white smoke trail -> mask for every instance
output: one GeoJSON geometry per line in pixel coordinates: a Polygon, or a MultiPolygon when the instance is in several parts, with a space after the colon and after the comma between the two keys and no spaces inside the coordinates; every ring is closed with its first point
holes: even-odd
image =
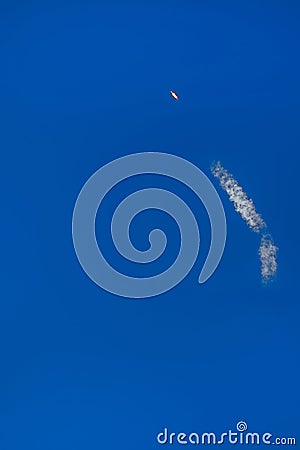
{"type": "MultiPolygon", "coordinates": [[[[233,202],[235,210],[240,214],[243,219],[253,231],[260,233],[266,228],[266,224],[261,215],[256,210],[253,200],[249,198],[242,188],[230,173],[222,166],[220,162],[218,162],[211,167],[212,174],[219,180],[220,185],[227,193],[231,202],[233,202]]],[[[273,278],[277,270],[277,259],[276,259],[278,248],[274,244],[271,235],[263,233],[260,246],[258,251],[261,263],[261,273],[263,282],[268,282],[273,278]]]]}
{"type": "Polygon", "coordinates": [[[256,232],[260,232],[266,225],[260,214],[256,212],[255,206],[253,200],[249,199],[247,195],[242,188],[229,172],[221,166],[220,162],[217,162],[217,164],[214,164],[211,169],[213,175],[218,179],[221,186],[227,193],[231,202],[233,202],[235,209],[241,216],[251,229],[256,232]]]}
{"type": "Polygon", "coordinates": [[[275,274],[277,270],[277,263],[276,256],[278,249],[274,244],[271,235],[263,235],[261,241],[259,249],[259,253],[261,264],[261,273],[263,281],[266,282],[272,279],[275,274]]]}

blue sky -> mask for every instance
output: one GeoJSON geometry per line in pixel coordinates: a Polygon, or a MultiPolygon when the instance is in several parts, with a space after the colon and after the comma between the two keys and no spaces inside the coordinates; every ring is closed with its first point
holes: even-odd
{"type": "MultiPolygon", "coordinates": [[[[252,431],[269,432],[280,437],[299,434],[299,297],[298,292],[299,154],[300,4],[295,1],[113,2],[63,1],[59,2],[2,1],[0,5],[0,97],[2,176],[2,230],[1,361],[0,446],[5,449],[146,449],[159,448],[154,438],[165,426],[175,431],[226,431],[245,419],[252,431]],[[188,192],[183,192],[201,224],[202,247],[195,267],[181,284],[166,294],[147,300],[126,300],[109,294],[92,283],[80,267],[72,246],[71,225],[73,206],[83,184],[99,167],[120,156],[141,151],[165,151],[188,159],[210,176],[211,161],[218,160],[239,180],[264,217],[279,249],[279,269],[276,281],[265,288],[261,284],[257,252],[259,240],[234,211],[224,192],[215,185],[223,202],[228,222],[228,240],[223,258],[214,276],[201,287],[196,283],[209,243],[209,225],[203,208],[188,192]],[[181,101],[175,102],[169,95],[170,88],[178,92],[181,101]]],[[[134,232],[137,245],[145,245],[145,226],[161,221],[171,234],[170,259],[178,245],[178,236],[166,217],[138,218],[134,232]]],[[[103,218],[119,196],[160,180],[136,178],[114,192],[103,218]]]]}

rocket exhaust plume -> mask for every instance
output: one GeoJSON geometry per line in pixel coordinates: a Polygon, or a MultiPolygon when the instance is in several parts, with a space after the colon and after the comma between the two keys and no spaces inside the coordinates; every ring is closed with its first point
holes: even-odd
{"type": "Polygon", "coordinates": [[[263,235],[261,241],[259,249],[259,255],[261,263],[261,272],[263,283],[271,280],[275,274],[277,270],[277,263],[276,256],[278,248],[273,244],[272,236],[268,235],[263,235]]]}
{"type": "Polygon", "coordinates": [[[253,231],[260,232],[266,225],[260,214],[256,212],[255,206],[253,200],[248,198],[247,194],[243,190],[241,186],[239,186],[237,181],[233,177],[226,169],[221,166],[220,161],[216,164],[211,167],[212,174],[219,180],[220,185],[227,193],[231,202],[233,202],[235,210],[240,214],[243,219],[253,231]]]}
{"type": "MultiPolygon", "coordinates": [[[[249,198],[242,188],[231,174],[222,166],[220,162],[218,162],[211,167],[211,172],[219,181],[221,187],[225,190],[228,195],[229,199],[233,204],[236,212],[238,212],[249,227],[249,228],[257,233],[261,233],[266,228],[266,224],[261,215],[256,210],[253,200],[249,198]]],[[[261,263],[261,269],[262,281],[266,282],[271,280],[277,271],[277,261],[276,259],[278,248],[274,245],[273,240],[270,234],[262,234],[261,243],[258,251],[261,263]]]]}

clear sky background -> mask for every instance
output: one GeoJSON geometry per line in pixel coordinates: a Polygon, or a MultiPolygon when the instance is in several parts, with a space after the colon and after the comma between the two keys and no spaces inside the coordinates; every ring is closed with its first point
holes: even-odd
{"type": "MultiPolygon", "coordinates": [[[[157,449],[156,436],[166,425],[171,431],[225,432],[241,420],[247,421],[250,431],[269,432],[277,436],[299,436],[299,201],[300,5],[298,1],[196,1],[168,2],[26,1],[3,0],[0,5],[0,94],[1,204],[1,294],[0,447],[6,450],[157,449]],[[74,253],[71,234],[72,210],[81,187],[93,172],[116,157],[140,151],[165,151],[188,159],[210,176],[210,164],[217,159],[235,175],[262,213],[279,248],[277,278],[270,286],[262,287],[258,257],[259,237],[248,229],[216,182],[228,220],[228,238],[224,256],[214,276],[202,286],[196,284],[210,241],[208,220],[202,206],[191,194],[172,184],[187,200],[201,224],[202,243],[197,263],[184,281],[170,292],[149,300],[126,300],[102,291],[83,272],[74,253]],[[170,88],[178,92],[181,101],[175,102],[169,95],[170,88]]],[[[148,228],[161,222],[169,234],[170,262],[178,246],[178,231],[164,214],[147,215],[136,220],[133,237],[139,249],[145,248],[148,228]]],[[[123,264],[113,252],[100,223],[125,194],[155,181],[135,178],[114,191],[97,223],[98,237],[114,264],[123,264]]],[[[169,262],[167,256],[149,271],[157,272],[169,262]]],[[[166,180],[154,179],[161,186],[166,180]]]]}

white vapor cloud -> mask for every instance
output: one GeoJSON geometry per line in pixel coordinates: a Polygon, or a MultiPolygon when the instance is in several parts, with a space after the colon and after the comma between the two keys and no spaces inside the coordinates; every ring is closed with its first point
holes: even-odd
{"type": "Polygon", "coordinates": [[[261,264],[261,273],[263,281],[266,282],[272,279],[275,274],[277,270],[277,263],[276,256],[278,249],[274,244],[271,235],[263,235],[261,241],[259,249],[259,253],[261,264]]]}
{"type": "Polygon", "coordinates": [[[215,163],[211,169],[212,173],[219,181],[220,185],[227,193],[231,202],[233,202],[235,210],[240,214],[243,219],[254,232],[259,232],[266,227],[266,224],[259,213],[256,212],[255,206],[253,200],[248,198],[247,194],[243,191],[242,187],[238,185],[238,183],[230,173],[226,169],[221,166],[220,162],[215,163]]]}
{"type": "MultiPolygon", "coordinates": [[[[242,188],[230,173],[222,166],[220,162],[212,165],[211,170],[212,174],[219,180],[220,185],[227,193],[231,202],[233,202],[235,210],[240,214],[243,219],[251,229],[257,233],[262,233],[266,226],[266,224],[262,217],[256,210],[253,200],[249,198],[242,188]]],[[[261,264],[261,274],[263,282],[268,282],[273,278],[277,270],[277,254],[278,248],[274,245],[272,237],[270,234],[262,234],[261,243],[258,251],[261,264]]]]}

